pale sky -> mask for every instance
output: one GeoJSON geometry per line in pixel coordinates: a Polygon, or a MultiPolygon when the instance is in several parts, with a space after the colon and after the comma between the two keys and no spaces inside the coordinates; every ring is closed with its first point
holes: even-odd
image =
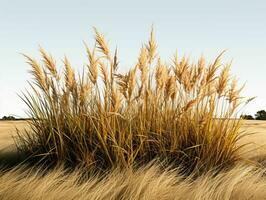
{"type": "Polygon", "coordinates": [[[86,61],[83,40],[91,44],[93,36],[92,27],[96,27],[107,36],[112,48],[119,47],[120,68],[127,69],[136,63],[137,56],[142,43],[147,40],[151,25],[154,24],[157,40],[159,44],[159,52],[164,59],[171,57],[177,48],[180,55],[188,55],[192,58],[197,58],[202,54],[210,61],[223,50],[228,49],[223,60],[228,61],[233,60],[232,73],[238,77],[241,83],[247,82],[242,96],[257,96],[257,99],[246,108],[244,112],[252,114],[261,109],[266,109],[266,0],[225,0],[221,1],[209,0],[194,1],[190,0],[176,0],[152,1],[136,0],[132,1],[120,0],[107,1],[63,0],[47,0],[43,1],[33,0],[0,0],[0,118],[4,115],[15,115],[19,117],[24,117],[26,108],[18,94],[22,94],[27,86],[27,82],[31,77],[28,73],[29,67],[20,53],[24,53],[38,57],[38,45],[42,46],[58,60],[57,64],[61,65],[60,59],[66,54],[77,68],[81,69],[86,61]]]}

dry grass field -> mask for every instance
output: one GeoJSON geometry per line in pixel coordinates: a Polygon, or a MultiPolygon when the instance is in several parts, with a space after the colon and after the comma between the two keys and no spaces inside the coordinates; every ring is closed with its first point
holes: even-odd
{"type": "Polygon", "coordinates": [[[181,57],[176,53],[167,61],[162,61],[158,51],[153,28],[148,41],[141,47],[135,66],[125,73],[119,72],[118,50],[111,50],[103,34],[94,28],[95,45],[90,47],[85,44],[87,63],[81,74],[75,71],[67,57],[63,57],[61,65],[48,53],[40,47],[41,60],[23,54],[31,69],[32,80],[28,82],[31,87],[20,96],[28,108],[27,113],[31,121],[4,122],[0,121],[0,160],[2,168],[0,172],[0,199],[7,200],[20,199],[24,200],[39,199],[148,199],[188,199],[193,200],[266,199],[266,180],[265,176],[266,162],[266,122],[258,121],[244,121],[237,119],[238,114],[253,98],[242,98],[241,92],[244,86],[238,86],[237,79],[230,74],[231,63],[222,63],[223,51],[212,61],[207,61],[202,56],[195,62],[185,56],[181,57]],[[16,137],[15,144],[12,137],[16,137]]]}
{"type": "Polygon", "coordinates": [[[266,154],[266,121],[252,120],[248,120],[243,123],[241,130],[245,136],[238,143],[243,144],[247,145],[243,148],[244,157],[249,158],[255,158],[264,157],[266,154]]]}
{"type": "MultiPolygon", "coordinates": [[[[264,171],[246,163],[237,165],[232,169],[221,173],[217,176],[213,177],[211,172],[203,175],[193,182],[191,177],[183,177],[177,174],[178,170],[172,170],[161,172],[156,165],[153,165],[133,171],[129,170],[115,170],[104,177],[94,175],[84,182],[81,170],[77,170],[72,173],[66,173],[61,169],[54,170],[42,177],[42,173],[35,170],[16,168],[8,172],[1,172],[0,177],[0,199],[5,200],[13,200],[20,199],[24,200],[43,199],[80,199],[152,199],[183,199],[207,200],[212,199],[222,200],[227,199],[241,200],[244,199],[266,199],[266,180],[263,175],[264,171]]],[[[242,127],[242,131],[255,134],[248,135],[239,142],[242,143],[251,143],[246,147],[245,151],[249,151],[247,158],[249,158],[265,155],[266,137],[266,121],[245,121],[242,127]]],[[[0,138],[1,149],[5,149],[5,151],[11,151],[14,146],[13,138],[16,134],[16,128],[22,130],[27,127],[27,122],[23,121],[0,121],[0,138]]]]}
{"type": "Polygon", "coordinates": [[[22,130],[26,128],[27,128],[27,122],[25,121],[0,121],[0,144],[1,150],[7,150],[14,145],[13,135],[14,136],[16,136],[16,129],[22,130]]]}

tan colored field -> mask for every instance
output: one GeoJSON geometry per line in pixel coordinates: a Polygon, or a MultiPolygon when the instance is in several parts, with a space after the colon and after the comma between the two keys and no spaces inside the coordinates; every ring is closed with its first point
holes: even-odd
{"type": "MultiPolygon", "coordinates": [[[[202,176],[192,183],[190,177],[184,178],[177,174],[177,171],[167,171],[161,172],[155,165],[134,171],[129,170],[121,171],[116,170],[102,178],[94,176],[85,182],[80,182],[80,171],[66,175],[62,170],[55,170],[42,177],[32,171],[24,171],[20,168],[7,172],[0,172],[0,199],[7,200],[25,199],[29,200],[44,199],[74,199],[130,199],[145,199],[149,200],[158,199],[204,200],[215,199],[219,200],[266,199],[266,181],[263,175],[264,171],[248,164],[240,164],[234,168],[215,177],[210,173],[202,176]]],[[[247,142],[250,143],[245,149],[248,153],[248,157],[252,157],[263,156],[266,151],[266,121],[245,121],[242,130],[246,133],[253,133],[252,135],[248,135],[240,141],[240,145],[247,142]]],[[[0,121],[0,141],[1,149],[8,151],[12,149],[13,142],[12,137],[16,135],[16,128],[22,130],[27,127],[26,121],[8,122],[0,121]]]]}
{"type": "Polygon", "coordinates": [[[254,121],[250,120],[252,121],[247,121],[243,122],[242,130],[245,137],[242,138],[240,142],[240,144],[246,144],[246,147],[244,147],[243,151],[247,153],[245,155],[249,158],[254,157],[258,157],[266,155],[266,121],[254,121]]]}
{"type": "Polygon", "coordinates": [[[26,128],[27,126],[27,122],[25,121],[0,121],[0,148],[1,150],[6,149],[13,145],[14,143],[13,136],[16,136],[16,129],[22,130],[26,128]]]}

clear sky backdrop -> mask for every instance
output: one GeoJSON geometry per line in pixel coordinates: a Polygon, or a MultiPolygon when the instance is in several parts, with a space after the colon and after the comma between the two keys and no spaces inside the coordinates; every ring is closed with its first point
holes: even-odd
{"type": "Polygon", "coordinates": [[[122,0],[103,1],[99,0],[92,1],[84,0],[47,0],[43,1],[33,0],[0,0],[0,116],[7,115],[25,116],[26,108],[18,96],[27,88],[27,82],[31,77],[28,73],[29,67],[20,53],[26,53],[38,57],[38,45],[42,45],[48,52],[53,54],[61,65],[60,59],[66,54],[75,66],[82,67],[86,61],[83,40],[91,44],[93,35],[92,26],[96,26],[108,38],[112,48],[119,47],[120,68],[125,69],[135,64],[141,44],[147,40],[151,25],[154,24],[160,53],[165,59],[172,55],[177,48],[180,55],[184,54],[196,58],[203,54],[210,61],[223,50],[228,49],[223,60],[228,61],[233,60],[232,73],[238,76],[241,83],[247,82],[243,96],[257,96],[257,99],[246,108],[246,113],[254,113],[260,109],[266,109],[266,0],[225,0],[221,1],[209,0],[194,1],[190,0],[166,0],[162,1],[134,0],[130,1],[122,0]]]}

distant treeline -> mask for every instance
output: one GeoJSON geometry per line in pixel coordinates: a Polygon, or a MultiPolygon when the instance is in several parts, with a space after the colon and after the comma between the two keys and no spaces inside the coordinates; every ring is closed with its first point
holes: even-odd
{"type": "Polygon", "coordinates": [[[0,120],[3,121],[7,121],[20,120],[29,120],[29,118],[17,118],[13,116],[9,115],[11,116],[3,116],[0,120]]]}
{"type": "Polygon", "coordinates": [[[243,119],[250,120],[266,120],[266,112],[265,110],[261,110],[257,112],[254,116],[250,115],[241,115],[242,120],[243,119]]]}

